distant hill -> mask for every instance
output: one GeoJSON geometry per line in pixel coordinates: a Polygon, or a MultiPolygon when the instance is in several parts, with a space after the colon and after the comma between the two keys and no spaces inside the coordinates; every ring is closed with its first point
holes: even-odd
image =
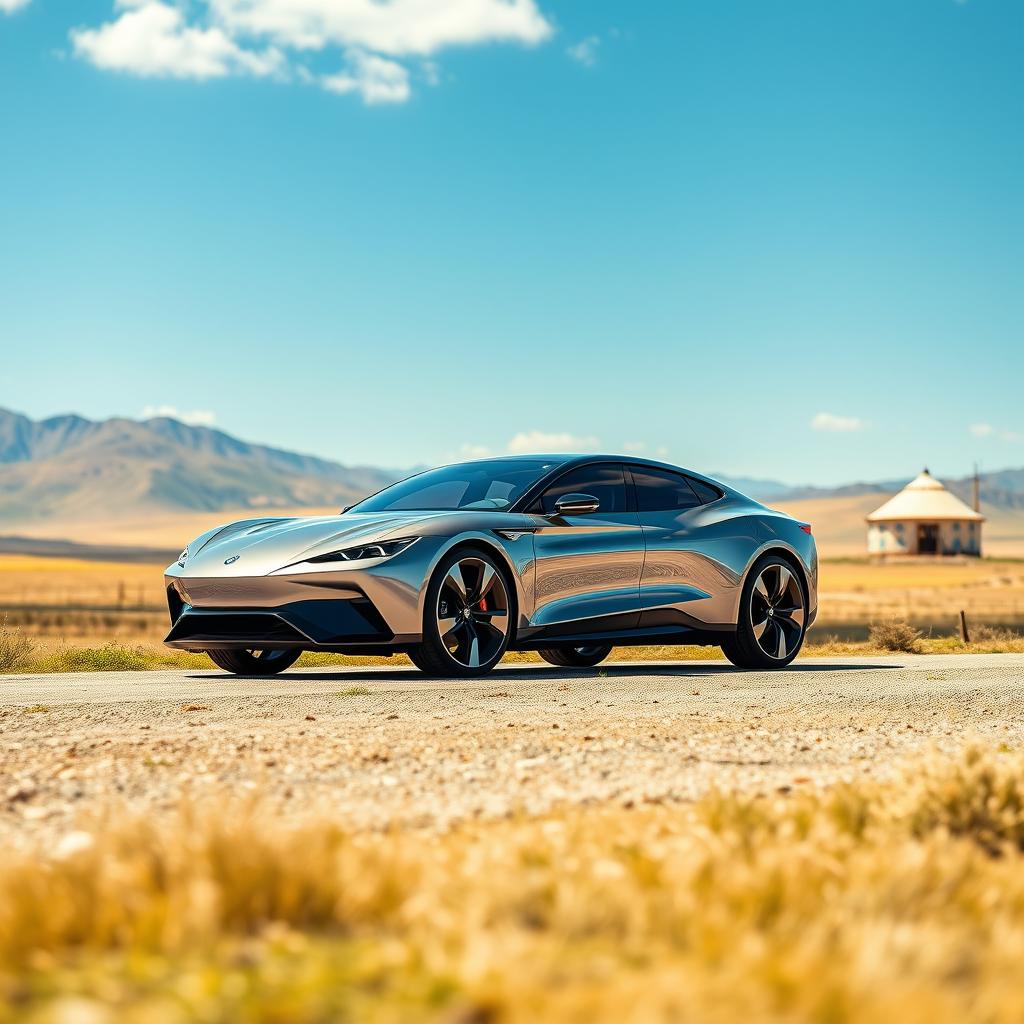
{"type": "Polygon", "coordinates": [[[49,519],[65,521],[134,518],[153,513],[254,509],[262,510],[301,506],[343,506],[395,480],[394,472],[363,466],[347,466],[313,457],[244,442],[223,432],[163,417],[140,421],[122,418],[94,421],[75,415],[56,416],[40,421],[0,409],[0,524],[33,523],[49,519]]]}
{"type": "MultiPolygon", "coordinates": [[[[884,496],[891,495],[902,489],[913,478],[870,482],[856,482],[835,487],[820,487],[791,485],[772,480],[711,474],[719,479],[756,500],[764,502],[783,501],[807,501],[832,498],[852,498],[864,495],[878,495],[880,504],[884,496]]],[[[983,504],[1000,509],[1024,509],[1024,468],[1003,470],[980,474],[980,493],[983,504]]],[[[943,479],[943,483],[969,505],[973,497],[973,476],[953,479],[943,479]]]]}
{"type": "MultiPolygon", "coordinates": [[[[980,474],[980,492],[982,503],[1000,509],[1024,509],[1024,468],[1002,470],[980,474]]],[[[967,477],[960,479],[943,481],[947,487],[968,503],[971,503],[973,477],[967,477]]]]}
{"type": "Polygon", "coordinates": [[[713,472],[708,474],[713,478],[758,501],[785,496],[797,489],[792,486],[776,480],[738,476],[713,472]]]}
{"type": "MultiPolygon", "coordinates": [[[[0,409],[0,534],[149,547],[181,542],[216,524],[251,514],[327,514],[394,481],[401,473],[365,466],[351,466],[239,440],[226,433],[164,417],[140,421],[123,418],[94,421],[73,414],[38,421],[0,409]]],[[[855,483],[833,488],[794,486],[777,480],[712,474],[754,498],[813,521],[823,551],[855,553],[864,549],[864,515],[906,484],[913,474],[902,480],[855,483]]],[[[1023,468],[986,473],[980,478],[983,509],[990,519],[985,534],[989,550],[1000,544],[1024,552],[1024,472],[1023,468]]],[[[964,500],[971,502],[971,478],[943,481],[964,500]]]]}
{"type": "Polygon", "coordinates": [[[782,500],[809,500],[822,497],[847,497],[871,493],[883,494],[894,493],[903,487],[912,477],[899,481],[859,482],[828,488],[817,487],[808,485],[793,485],[770,479],[735,477],[725,474],[710,474],[714,477],[758,501],[767,502],[782,500]]]}

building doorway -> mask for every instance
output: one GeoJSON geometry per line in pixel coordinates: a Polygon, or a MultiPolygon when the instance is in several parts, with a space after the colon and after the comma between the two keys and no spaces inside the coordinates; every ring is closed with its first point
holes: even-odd
{"type": "Polygon", "coordinates": [[[927,555],[933,555],[938,553],[939,529],[938,524],[932,524],[922,523],[918,524],[917,549],[918,554],[927,555]]]}

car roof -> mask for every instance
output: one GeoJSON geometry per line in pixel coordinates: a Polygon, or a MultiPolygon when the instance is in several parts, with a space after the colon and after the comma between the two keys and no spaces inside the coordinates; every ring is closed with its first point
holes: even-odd
{"type": "Polygon", "coordinates": [[[552,468],[541,478],[546,480],[556,472],[581,466],[611,462],[662,469],[672,472],[682,473],[707,482],[726,493],[733,493],[733,489],[710,476],[673,464],[629,454],[613,453],[524,453],[471,460],[459,464],[488,463],[498,461],[540,461],[551,464],[552,468]]]}
{"type": "Polygon", "coordinates": [[[506,461],[539,461],[562,465],[614,462],[655,466],[678,471],[692,472],[676,465],[627,454],[603,453],[523,453],[517,454],[486,457],[472,460],[461,460],[451,465],[467,465],[506,461]]]}
{"type": "Polygon", "coordinates": [[[519,458],[543,458],[547,460],[560,462],[563,467],[611,462],[622,463],[628,465],[646,466],[663,469],[674,472],[679,472],[712,482],[719,486],[723,486],[709,476],[674,464],[630,454],[602,453],[565,453],[547,456],[536,456],[524,455],[519,458]]]}

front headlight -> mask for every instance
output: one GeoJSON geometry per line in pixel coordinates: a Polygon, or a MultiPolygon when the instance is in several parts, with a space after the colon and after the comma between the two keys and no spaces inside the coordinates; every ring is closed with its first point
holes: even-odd
{"type": "Polygon", "coordinates": [[[418,538],[414,537],[407,537],[398,539],[371,543],[331,552],[309,558],[307,562],[315,563],[356,561],[390,557],[403,551],[413,544],[418,538]]]}
{"type": "Polygon", "coordinates": [[[184,567],[187,558],[189,553],[188,546],[186,546],[182,551],[178,557],[177,563],[179,567],[184,567]]]}

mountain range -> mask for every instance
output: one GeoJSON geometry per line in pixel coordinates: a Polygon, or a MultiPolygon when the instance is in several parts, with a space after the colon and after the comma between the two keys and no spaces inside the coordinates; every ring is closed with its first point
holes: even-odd
{"type": "MultiPolygon", "coordinates": [[[[189,425],[165,416],[140,421],[124,418],[93,421],[71,413],[36,421],[16,413],[0,409],[0,524],[13,533],[15,526],[53,521],[63,523],[142,518],[157,514],[344,506],[402,476],[400,472],[361,465],[348,465],[247,442],[210,427],[189,425]]],[[[851,484],[837,488],[799,487],[772,480],[721,476],[723,481],[762,501],[790,502],[896,492],[906,480],[851,484]]],[[[984,474],[981,481],[982,500],[989,506],[1005,509],[1024,508],[1024,468],[984,474]]],[[[971,501],[971,478],[946,481],[964,500],[971,501]]]]}
{"type": "MultiPolygon", "coordinates": [[[[826,498],[840,498],[871,494],[890,495],[904,488],[909,478],[870,482],[860,481],[829,488],[793,485],[771,480],[732,477],[717,474],[717,478],[759,501],[802,501],[826,498]]],[[[983,504],[999,509],[1024,509],[1024,468],[1007,469],[979,474],[980,497],[983,504]]],[[[973,476],[942,480],[946,487],[970,505],[973,500],[973,476]]]]}
{"type": "Polygon", "coordinates": [[[161,417],[140,421],[124,418],[92,421],[77,415],[61,415],[38,421],[0,409],[0,523],[36,522],[50,518],[63,521],[134,517],[156,512],[315,506],[343,506],[393,481],[400,474],[372,467],[350,466],[242,441],[218,430],[161,417]]]}

